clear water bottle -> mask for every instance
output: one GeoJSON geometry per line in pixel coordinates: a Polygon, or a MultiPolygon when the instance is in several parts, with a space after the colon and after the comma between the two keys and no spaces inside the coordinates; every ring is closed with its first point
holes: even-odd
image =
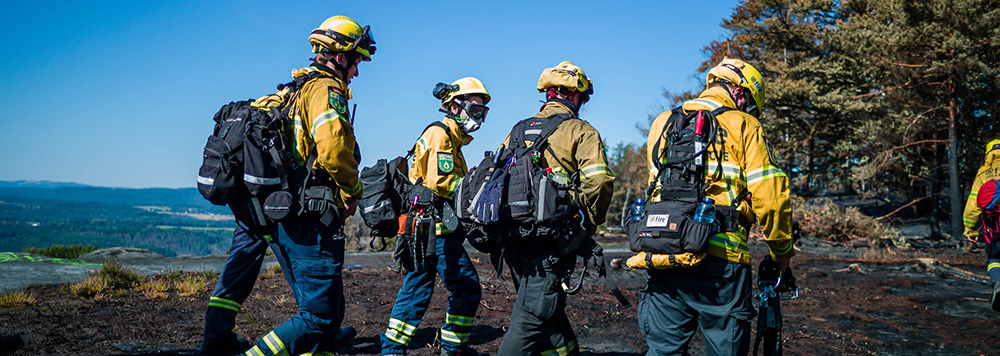
{"type": "Polygon", "coordinates": [[[695,212],[694,217],[694,221],[702,223],[710,224],[714,223],[716,210],[714,200],[705,196],[698,205],[695,212]]]}
{"type": "Polygon", "coordinates": [[[630,221],[640,221],[644,212],[645,212],[646,202],[643,198],[639,198],[634,201],[630,213],[630,221]]]}

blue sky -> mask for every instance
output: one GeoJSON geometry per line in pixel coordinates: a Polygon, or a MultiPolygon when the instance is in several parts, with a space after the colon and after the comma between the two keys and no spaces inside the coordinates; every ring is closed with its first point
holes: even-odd
{"type": "Polygon", "coordinates": [[[474,75],[482,80],[493,96],[487,121],[464,152],[471,164],[478,161],[483,151],[496,147],[516,121],[535,114],[543,97],[534,90],[539,72],[566,59],[577,64],[594,80],[596,93],[580,114],[610,143],[643,141],[635,126],[666,103],[662,90],[677,92],[699,88],[701,79],[695,69],[704,59],[703,46],[726,35],[719,23],[730,16],[737,1],[422,2],[342,1],[195,2],[165,1],[78,2],[11,2],[0,17],[0,97],[5,98],[0,106],[0,180],[54,180],[115,187],[194,187],[205,139],[212,132],[212,116],[222,103],[269,94],[277,83],[289,81],[291,69],[306,66],[311,55],[307,34],[330,16],[346,15],[371,26],[379,50],[372,62],[362,64],[360,76],[352,84],[357,113],[355,127],[366,167],[379,158],[405,154],[426,124],[440,119],[439,102],[429,94],[435,83],[474,75]]]}

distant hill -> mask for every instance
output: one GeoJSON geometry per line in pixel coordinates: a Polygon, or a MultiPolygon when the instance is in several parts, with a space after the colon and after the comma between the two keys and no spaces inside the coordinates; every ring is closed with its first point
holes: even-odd
{"type": "Polygon", "coordinates": [[[213,205],[203,198],[196,188],[182,188],[178,189],[160,188],[148,188],[142,189],[98,187],[75,183],[42,181],[0,181],[0,197],[7,196],[39,199],[116,204],[135,206],[160,206],[167,207],[176,212],[223,214],[231,214],[227,207],[213,205]]]}
{"type": "Polygon", "coordinates": [[[44,180],[40,181],[34,181],[21,180],[17,181],[0,181],[0,187],[29,188],[53,188],[76,187],[92,187],[92,186],[83,184],[68,182],[56,182],[44,180]]]}

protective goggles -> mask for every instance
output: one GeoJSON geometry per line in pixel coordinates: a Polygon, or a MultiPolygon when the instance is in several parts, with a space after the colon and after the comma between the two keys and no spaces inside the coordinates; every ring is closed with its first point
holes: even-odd
{"type": "Polygon", "coordinates": [[[361,27],[361,35],[353,39],[349,36],[329,29],[318,29],[313,31],[312,34],[322,34],[335,40],[339,44],[349,50],[356,50],[367,58],[375,54],[377,49],[375,45],[375,41],[371,35],[370,26],[366,24],[366,26],[361,27]]]}
{"type": "Polygon", "coordinates": [[[480,123],[485,122],[489,109],[489,107],[485,105],[471,102],[459,102],[459,104],[467,114],[470,118],[480,123]]]}

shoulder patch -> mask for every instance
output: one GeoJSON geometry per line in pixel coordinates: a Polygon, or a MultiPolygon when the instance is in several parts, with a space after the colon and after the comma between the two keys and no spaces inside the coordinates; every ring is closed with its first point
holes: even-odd
{"type": "Polygon", "coordinates": [[[346,101],[343,96],[332,86],[328,86],[329,100],[329,104],[330,108],[334,110],[338,113],[342,115],[346,115],[346,101]]]}
{"type": "Polygon", "coordinates": [[[454,168],[454,159],[452,154],[448,153],[438,153],[437,156],[439,173],[440,172],[444,174],[451,173],[454,168]]]}
{"type": "Polygon", "coordinates": [[[772,146],[769,139],[766,137],[764,137],[764,140],[766,148],[770,162],[773,166],[777,164],[777,160],[775,154],[774,154],[772,146]]]}

